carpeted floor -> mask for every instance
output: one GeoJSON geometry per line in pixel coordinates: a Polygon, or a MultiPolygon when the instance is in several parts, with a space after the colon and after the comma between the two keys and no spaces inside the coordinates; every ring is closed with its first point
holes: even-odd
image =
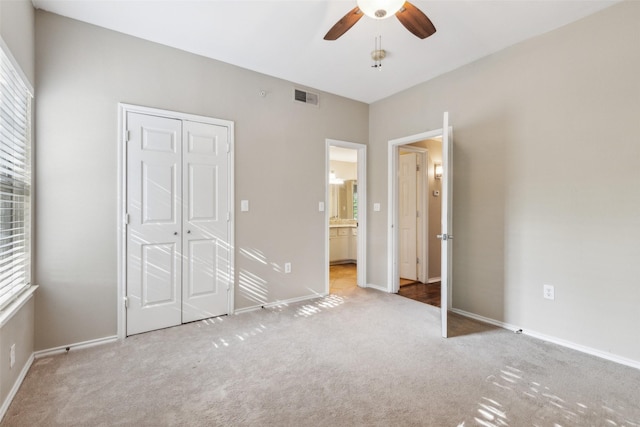
{"type": "Polygon", "coordinates": [[[131,337],[116,343],[36,360],[0,426],[238,426],[477,426],[640,426],[640,371],[464,318],[450,316],[452,339],[439,338],[439,309],[406,298],[366,289],[352,289],[344,293],[302,303],[209,320],[131,337]]]}

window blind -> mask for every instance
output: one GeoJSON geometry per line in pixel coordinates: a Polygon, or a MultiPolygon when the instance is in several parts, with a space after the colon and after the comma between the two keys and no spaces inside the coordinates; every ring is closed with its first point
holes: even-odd
{"type": "Polygon", "coordinates": [[[0,47],[0,309],[11,302],[15,296],[30,285],[31,250],[30,246],[31,222],[30,202],[31,196],[31,165],[30,158],[31,136],[31,108],[32,96],[29,88],[16,68],[3,42],[0,47]]]}

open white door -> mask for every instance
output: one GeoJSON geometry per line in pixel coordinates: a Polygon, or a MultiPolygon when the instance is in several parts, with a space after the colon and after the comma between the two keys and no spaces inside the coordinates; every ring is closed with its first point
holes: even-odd
{"type": "Polygon", "coordinates": [[[442,199],[441,234],[437,237],[441,239],[441,313],[442,337],[448,337],[448,310],[450,307],[450,292],[452,285],[452,241],[453,237],[452,226],[452,184],[453,172],[452,174],[453,154],[452,129],[449,125],[448,112],[445,112],[443,120],[442,137],[443,172],[442,177],[442,199]]]}

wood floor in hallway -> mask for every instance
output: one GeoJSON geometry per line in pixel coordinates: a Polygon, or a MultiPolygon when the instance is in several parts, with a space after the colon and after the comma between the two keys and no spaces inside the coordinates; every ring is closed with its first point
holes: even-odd
{"type": "MultiPolygon", "coordinates": [[[[398,295],[425,303],[433,306],[440,307],[440,282],[428,283],[412,282],[401,279],[401,286],[398,295]]],[[[356,264],[351,263],[349,264],[338,264],[330,266],[330,293],[333,293],[351,288],[357,287],[357,269],[356,264]]]]}

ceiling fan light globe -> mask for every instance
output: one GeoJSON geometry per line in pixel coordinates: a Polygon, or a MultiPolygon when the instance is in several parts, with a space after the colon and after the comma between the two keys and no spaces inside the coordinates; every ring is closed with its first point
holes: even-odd
{"type": "Polygon", "coordinates": [[[406,0],[357,0],[357,4],[360,10],[366,15],[374,19],[385,19],[395,15],[396,12],[401,9],[405,1],[406,0]]]}

